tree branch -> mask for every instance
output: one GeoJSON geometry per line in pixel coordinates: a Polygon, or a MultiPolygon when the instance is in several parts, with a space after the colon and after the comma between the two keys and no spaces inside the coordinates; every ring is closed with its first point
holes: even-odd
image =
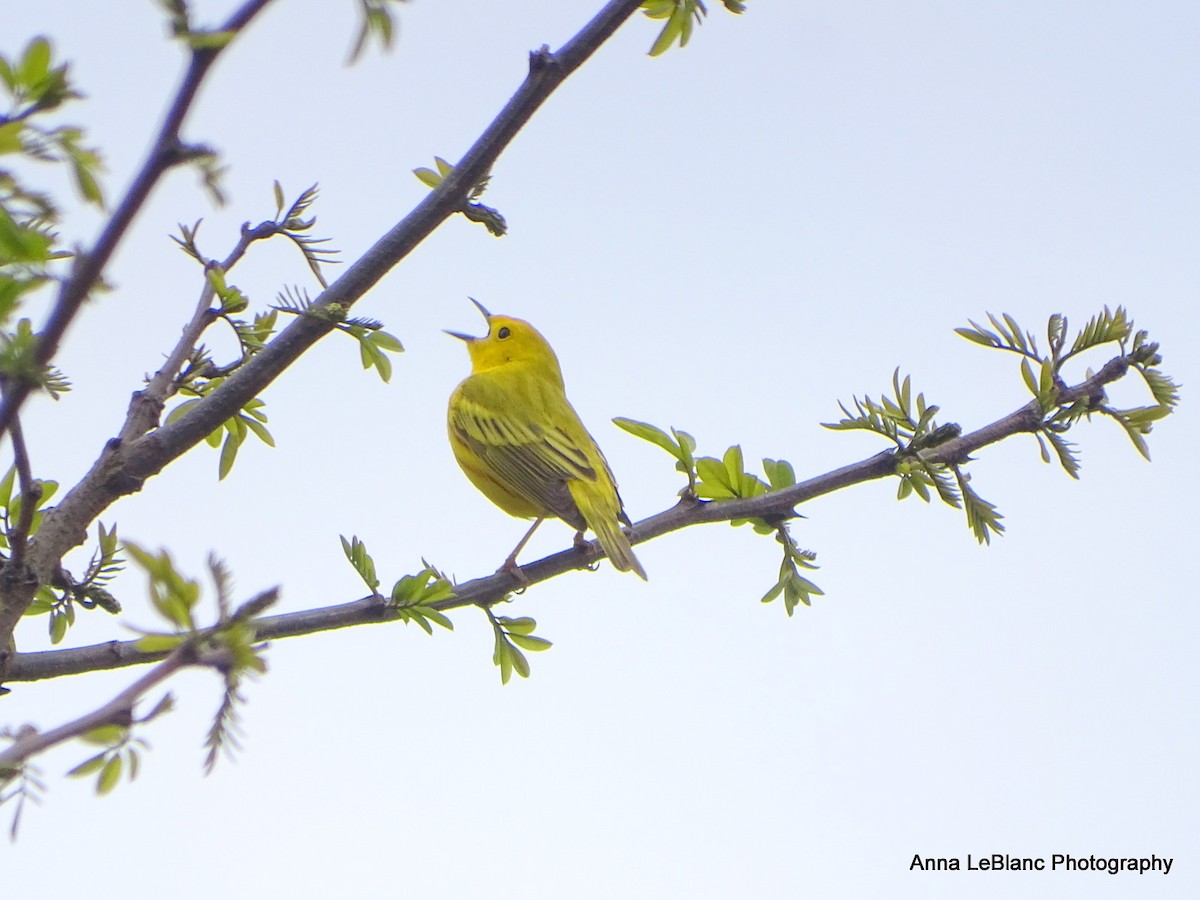
{"type": "MultiPolygon", "coordinates": [[[[347,310],[450,216],[464,208],[474,187],[489,173],[497,158],[555,89],[590,57],[639,6],[638,0],[613,0],[556,54],[545,47],[531,53],[528,76],[508,103],[441,183],[313,302],[313,308],[347,310]]],[[[122,450],[121,470],[138,485],[187,451],[264,390],[300,356],[334,327],[320,315],[299,316],[263,349],[181,419],[138,440],[122,450]]]]}
{"type": "MultiPolygon", "coordinates": [[[[125,421],[118,438],[121,443],[127,443],[145,434],[157,425],[166,402],[176,390],[175,379],[195,350],[204,331],[217,320],[219,314],[211,308],[216,291],[211,282],[206,277],[191,320],[185,327],[178,342],[165,361],[143,390],[134,393],[125,421]]],[[[266,222],[254,228],[244,225],[237,243],[226,259],[219,263],[222,271],[228,272],[242,259],[250,245],[257,240],[264,240],[280,232],[275,222],[266,222]]]]}
{"type": "MultiPolygon", "coordinates": [[[[669,509],[634,524],[630,541],[636,545],[693,525],[767,516],[791,516],[796,505],[834,491],[894,474],[897,451],[891,449],[788,488],[751,497],[715,502],[684,499],[669,509]]],[[[6,682],[32,681],[147,663],[163,658],[163,654],[150,654],[137,650],[135,641],[113,642],[77,648],[13,654],[7,661],[0,650],[0,669],[6,682]]],[[[382,596],[369,596],[354,601],[321,608],[258,618],[253,621],[259,641],[298,636],[347,627],[395,621],[402,617],[382,596]]],[[[1037,432],[1047,415],[1035,399],[999,420],[920,453],[930,463],[961,464],[981,448],[1018,434],[1037,432]]],[[[476,605],[492,605],[523,587],[510,573],[503,571],[455,585],[455,596],[429,605],[441,611],[476,605]]],[[[604,557],[597,541],[591,541],[582,549],[573,547],[520,567],[530,586],[571,571],[589,567],[604,557]]],[[[1100,399],[1105,385],[1123,377],[1135,359],[1132,354],[1112,359],[1089,379],[1058,391],[1057,402],[1062,408],[1085,398],[1100,399]]]]}
{"type": "MultiPolygon", "coordinates": [[[[224,47],[193,49],[189,66],[147,158],[92,249],[77,255],[69,278],[63,283],[55,304],[39,337],[33,360],[37,366],[45,366],[53,358],[68,327],[99,279],[111,256],[158,181],[167,171],[181,161],[180,129],[206,74],[224,47]]],[[[30,381],[20,380],[14,382],[0,404],[0,436],[9,429],[14,418],[32,389],[30,381]]],[[[272,0],[249,0],[218,30],[236,33],[246,26],[272,0]]]]}
{"type": "MultiPolygon", "coordinates": [[[[325,317],[311,315],[298,317],[264,348],[179,420],[128,442],[110,440],[91,469],[54,509],[48,511],[26,557],[37,582],[45,582],[69,550],[86,540],[86,528],[117,498],[139,490],[144,482],[195,445],[257,395],[334,326],[325,317]]],[[[464,208],[475,185],[489,172],[496,159],[552,92],[590,56],[640,5],[639,0],[613,0],[556,54],[545,47],[531,53],[529,74],[509,102],[439,186],[317,298],[315,309],[347,310],[448,217],[464,208]]],[[[9,634],[28,601],[23,604],[10,602],[0,607],[0,635],[9,634]]],[[[118,231],[110,228],[114,244],[125,226],[118,231]]],[[[260,7],[268,0],[259,0],[246,7],[260,7]]]]}
{"type": "Polygon", "coordinates": [[[5,772],[17,769],[28,759],[64,742],[84,735],[96,728],[106,725],[129,726],[133,721],[133,707],[150,690],[183,668],[192,665],[215,665],[217,662],[205,662],[191,642],[181,645],[169,654],[161,663],[102,706],[72,721],[42,733],[29,728],[23,729],[12,744],[0,751],[0,778],[5,772]]]}

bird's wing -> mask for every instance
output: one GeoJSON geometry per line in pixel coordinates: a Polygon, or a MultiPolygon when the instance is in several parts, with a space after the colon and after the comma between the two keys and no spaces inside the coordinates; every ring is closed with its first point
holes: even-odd
{"type": "Polygon", "coordinates": [[[451,425],[456,435],[507,489],[540,505],[550,514],[559,517],[581,530],[587,526],[566,486],[567,481],[578,480],[596,481],[596,470],[589,463],[586,451],[561,427],[552,424],[529,421],[516,414],[511,405],[498,405],[479,401],[463,391],[452,406],[451,425]]]}

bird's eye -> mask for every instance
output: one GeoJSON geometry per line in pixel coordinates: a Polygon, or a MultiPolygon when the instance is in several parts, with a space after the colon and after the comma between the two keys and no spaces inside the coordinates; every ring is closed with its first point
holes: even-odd
{"type": "Polygon", "coordinates": [[[505,325],[498,330],[497,335],[498,339],[502,340],[510,337],[511,333],[510,329],[505,325]]]}

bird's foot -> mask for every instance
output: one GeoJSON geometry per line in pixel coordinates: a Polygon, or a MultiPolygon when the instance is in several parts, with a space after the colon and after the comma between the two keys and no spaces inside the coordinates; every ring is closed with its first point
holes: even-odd
{"type": "Polygon", "coordinates": [[[517,593],[521,593],[528,587],[530,583],[528,578],[518,564],[514,555],[507,558],[500,568],[496,572],[509,574],[519,586],[517,593]]]}
{"type": "MultiPolygon", "coordinates": [[[[580,552],[588,552],[591,548],[591,542],[587,540],[582,532],[576,532],[573,544],[575,549],[580,552]]],[[[596,571],[599,566],[599,560],[590,563],[585,566],[589,571],[596,571]]]]}

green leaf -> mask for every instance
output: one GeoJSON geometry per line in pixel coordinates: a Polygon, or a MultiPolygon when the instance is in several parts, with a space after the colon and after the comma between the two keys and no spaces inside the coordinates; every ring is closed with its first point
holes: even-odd
{"type": "Polygon", "coordinates": [[[133,561],[146,571],[150,581],[150,595],[151,603],[161,616],[180,630],[192,630],[194,626],[192,611],[199,599],[200,587],[198,583],[181,575],[175,568],[168,552],[163,550],[156,554],[152,554],[135,544],[128,542],[123,547],[133,561]]]}
{"type": "Polygon", "coordinates": [[[264,425],[255,418],[248,416],[240,416],[241,420],[247,428],[251,431],[264,443],[271,447],[276,446],[273,437],[264,425]]]}
{"type": "Polygon", "coordinates": [[[682,33],[682,20],[676,9],[651,46],[648,56],[655,57],[662,55],[675,41],[682,33]]]}
{"type": "Polygon", "coordinates": [[[212,262],[207,268],[205,273],[206,279],[216,295],[220,296],[229,289],[226,283],[224,270],[219,266],[212,262]]]}
{"type": "Polygon", "coordinates": [[[243,405],[242,411],[245,415],[265,423],[268,419],[267,415],[261,411],[266,404],[261,400],[256,397],[243,405]]]}
{"type": "Polygon", "coordinates": [[[764,604],[773,602],[784,590],[786,579],[781,579],[766,592],[759,601],[764,604]]]}
{"type": "Polygon", "coordinates": [[[1013,317],[1007,313],[1002,313],[1003,318],[1008,327],[1009,333],[1015,346],[1026,352],[1030,352],[1030,348],[1028,344],[1021,328],[1013,317]]]}
{"type": "Polygon", "coordinates": [[[229,44],[238,34],[237,30],[223,31],[208,31],[201,30],[189,32],[186,36],[186,42],[194,50],[219,50],[229,44]]]}
{"type": "Polygon", "coordinates": [[[15,482],[16,472],[16,467],[14,463],[9,469],[4,477],[0,482],[0,508],[8,509],[12,498],[12,490],[15,482]]]}
{"type": "Polygon", "coordinates": [[[981,329],[973,329],[962,327],[954,329],[955,333],[975,343],[988,347],[995,347],[999,346],[999,339],[994,335],[981,329]]]}
{"type": "Polygon", "coordinates": [[[382,331],[374,331],[371,336],[371,341],[385,351],[395,353],[405,352],[399,339],[389,333],[382,331]]]}
{"type": "Polygon", "coordinates": [[[413,621],[429,635],[432,635],[432,628],[426,618],[412,608],[406,607],[400,607],[398,610],[401,620],[407,624],[413,621]]]}
{"type": "Polygon", "coordinates": [[[41,495],[38,501],[44,506],[55,494],[59,486],[59,482],[48,479],[44,479],[39,482],[42,488],[41,495]]]}
{"type": "Polygon", "coordinates": [[[201,401],[197,398],[187,400],[182,403],[169,412],[164,421],[164,426],[171,424],[179,419],[188,411],[198,404],[201,401]]]}
{"type": "Polygon", "coordinates": [[[1043,462],[1047,464],[1052,460],[1048,449],[1040,433],[1034,431],[1033,435],[1037,441],[1041,458],[1043,462]]]}
{"type": "Polygon", "coordinates": [[[970,487],[968,477],[958,472],[958,481],[963,501],[963,507],[969,524],[979,544],[990,543],[991,534],[1002,534],[1006,528],[1000,521],[1003,517],[997,510],[995,506],[982,498],[970,487]]]}
{"type": "Polygon", "coordinates": [[[1151,368],[1138,368],[1155,400],[1161,405],[1171,409],[1179,403],[1179,388],[1172,379],[1157,369],[1151,368]]]}
{"type": "Polygon", "coordinates": [[[30,41],[26,48],[16,73],[20,82],[28,88],[33,88],[45,79],[49,73],[51,57],[51,47],[45,38],[38,37],[30,41]]]}
{"type": "Polygon", "coordinates": [[[1078,479],[1081,465],[1073,444],[1068,441],[1061,435],[1053,431],[1046,429],[1042,432],[1054,449],[1062,467],[1071,477],[1078,479]]]}
{"type": "Polygon", "coordinates": [[[541,652],[550,649],[552,642],[536,636],[530,635],[511,633],[510,638],[513,643],[520,647],[533,652],[541,652]]]}
{"type": "MultiPolygon", "coordinates": [[[[1152,423],[1161,420],[1171,413],[1170,408],[1164,405],[1153,405],[1115,411],[1126,419],[1143,434],[1149,434],[1152,430],[1152,423]]],[[[48,496],[44,490],[43,497],[48,496]]],[[[52,482],[42,482],[47,485],[52,482]]]]}
{"type": "Polygon", "coordinates": [[[49,634],[51,643],[56,645],[60,643],[65,636],[69,623],[67,616],[64,614],[58,614],[57,611],[52,611],[49,622],[49,634]]]}
{"type": "Polygon", "coordinates": [[[512,652],[514,649],[501,636],[497,635],[496,644],[496,648],[493,657],[493,663],[500,668],[502,684],[507,684],[510,680],[513,666],[512,661],[512,652]]]}
{"type": "Polygon", "coordinates": [[[425,607],[420,607],[422,615],[447,630],[453,631],[455,627],[451,619],[440,611],[425,607]]]}
{"type": "MultiPolygon", "coordinates": [[[[376,574],[375,564],[366,549],[365,544],[354,535],[349,542],[341,535],[340,538],[345,555],[369,589],[373,592],[377,590],[380,582],[376,574]]],[[[397,583],[396,590],[400,589],[403,579],[401,583],[397,583]]]]}
{"type": "Polygon", "coordinates": [[[528,678],[530,673],[530,667],[527,659],[521,651],[517,647],[510,645],[509,650],[510,662],[512,669],[516,671],[522,678],[528,678]]]}
{"type": "Polygon", "coordinates": [[[1073,355],[1100,344],[1127,339],[1132,330],[1132,323],[1127,319],[1124,307],[1118,307],[1114,313],[1106,305],[1102,312],[1090,320],[1077,335],[1068,354],[1073,355]]]}
{"type": "Polygon", "coordinates": [[[432,634],[432,629],[428,623],[432,622],[447,630],[454,631],[453,622],[445,615],[439,611],[427,606],[402,606],[397,608],[405,622],[410,620],[415,621],[425,630],[427,634],[432,634]]]}
{"type": "Polygon", "coordinates": [[[733,498],[734,494],[731,486],[727,480],[727,471],[723,462],[711,457],[700,457],[695,460],[695,467],[699,482],[696,489],[696,495],[701,498],[717,500],[733,498]]]}
{"type": "Polygon", "coordinates": [[[67,778],[83,778],[95,772],[99,772],[109,754],[99,754],[89,757],[77,766],[67,771],[67,778]]]}
{"type": "Polygon", "coordinates": [[[49,588],[43,586],[35,595],[34,599],[24,612],[23,616],[30,616],[43,615],[52,612],[57,602],[57,598],[49,588]]]}
{"type": "Polygon", "coordinates": [[[104,765],[107,753],[101,752],[79,764],[71,769],[66,773],[68,777],[85,777],[97,771],[104,765]]]}
{"type": "Polygon", "coordinates": [[[1055,371],[1053,361],[1048,357],[1042,361],[1040,369],[1037,395],[1044,409],[1048,409],[1052,405],[1055,393],[1055,371]]]}
{"type": "Polygon", "coordinates": [[[360,344],[360,354],[364,370],[376,367],[382,379],[385,383],[389,382],[392,372],[391,362],[383,352],[368,339],[361,339],[360,344]]]}
{"type": "Polygon", "coordinates": [[[387,7],[389,0],[360,0],[363,12],[363,19],[361,27],[352,47],[347,64],[352,64],[359,59],[369,39],[375,37],[385,51],[391,49],[394,38],[394,26],[391,12],[387,7]]]}
{"type": "Polygon", "coordinates": [[[4,208],[0,205],[0,258],[7,263],[45,263],[51,259],[51,240],[47,235],[38,229],[18,224],[4,208]]]}
{"type": "Polygon", "coordinates": [[[1067,323],[1067,319],[1062,314],[1054,314],[1049,317],[1047,328],[1047,337],[1051,352],[1052,358],[1057,358],[1060,352],[1064,340],[1067,323]]]}
{"type": "Polygon", "coordinates": [[[520,634],[524,635],[531,634],[536,628],[536,622],[532,617],[511,618],[503,616],[497,616],[496,620],[510,635],[515,634],[520,634]]]}
{"type": "Polygon", "coordinates": [[[763,468],[772,489],[778,490],[796,485],[793,466],[787,460],[776,460],[763,458],[762,462],[763,468]]]}
{"type": "Polygon", "coordinates": [[[97,779],[96,792],[98,796],[103,796],[111,792],[119,781],[122,770],[122,758],[115,754],[110,756],[104,764],[97,779]]]}
{"type": "Polygon", "coordinates": [[[438,187],[443,179],[439,174],[428,168],[422,167],[413,170],[413,174],[424,184],[429,188],[434,189],[438,187]]]}
{"type": "Polygon", "coordinates": [[[235,461],[240,444],[240,440],[236,436],[235,432],[231,429],[227,437],[221,450],[219,461],[219,480],[223,480],[228,475],[232,468],[235,461]]]}
{"type": "Polygon", "coordinates": [[[1034,374],[1028,357],[1024,357],[1021,361],[1020,369],[1022,378],[1027,388],[1035,398],[1039,396],[1038,381],[1034,374]]]}
{"type": "Polygon", "coordinates": [[[24,123],[18,120],[0,125],[0,155],[10,153],[20,152],[22,148],[21,134],[24,128],[24,123]]]}
{"type": "Polygon", "coordinates": [[[103,209],[104,203],[102,194],[99,184],[88,165],[82,160],[72,157],[70,161],[70,168],[78,191],[85,201],[103,209]]]}
{"type": "Polygon", "coordinates": [[[1151,458],[1149,449],[1143,435],[1149,428],[1143,429],[1118,411],[1111,411],[1110,415],[1125,431],[1127,435],[1138,451],[1148,462],[1151,458]]]}
{"type": "Polygon", "coordinates": [[[93,745],[110,747],[121,743],[126,737],[129,731],[126,727],[113,724],[99,726],[80,736],[80,740],[93,745]]]}
{"type": "Polygon", "coordinates": [[[111,528],[106,529],[102,522],[98,522],[98,542],[102,556],[106,559],[115,556],[117,549],[117,531],[115,523],[111,528]]]}
{"type": "Polygon", "coordinates": [[[666,451],[676,458],[680,458],[679,446],[665,431],[651,424],[621,417],[612,418],[613,423],[623,430],[635,436],[652,443],[666,451]]]}
{"type": "Polygon", "coordinates": [[[142,652],[149,653],[168,652],[174,649],[186,639],[186,635],[151,634],[147,634],[138,639],[135,644],[136,648],[142,652]]]}
{"type": "Polygon", "coordinates": [[[679,451],[680,462],[687,467],[685,471],[690,471],[694,466],[694,459],[693,455],[697,445],[693,436],[686,432],[671,427],[671,433],[677,442],[679,447],[679,451]]]}
{"type": "Polygon", "coordinates": [[[736,490],[744,473],[744,467],[742,451],[740,445],[734,445],[728,448],[723,458],[723,462],[728,478],[727,483],[736,490]]]}

